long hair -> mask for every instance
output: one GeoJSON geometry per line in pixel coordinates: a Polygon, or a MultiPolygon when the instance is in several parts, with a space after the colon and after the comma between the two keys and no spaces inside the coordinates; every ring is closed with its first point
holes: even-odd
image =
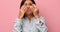
{"type": "MultiPolygon", "coordinates": [[[[26,0],[22,0],[21,3],[20,8],[23,6],[26,0]]],[[[33,4],[36,4],[34,0],[31,0],[33,4]]],[[[25,18],[25,15],[27,14],[24,14],[23,18],[25,18]]],[[[34,16],[34,15],[33,14],[33,16],[34,16]]]]}

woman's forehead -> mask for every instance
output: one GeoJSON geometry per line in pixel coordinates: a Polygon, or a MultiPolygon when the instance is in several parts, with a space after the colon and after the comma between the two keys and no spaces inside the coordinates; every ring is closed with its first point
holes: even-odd
{"type": "MultiPolygon", "coordinates": [[[[26,0],[26,1],[27,1],[28,0],[26,0]]],[[[31,1],[32,0],[30,0],[30,1],[31,1]]]]}
{"type": "Polygon", "coordinates": [[[26,0],[25,3],[32,3],[32,1],[30,0],[26,0]]]}

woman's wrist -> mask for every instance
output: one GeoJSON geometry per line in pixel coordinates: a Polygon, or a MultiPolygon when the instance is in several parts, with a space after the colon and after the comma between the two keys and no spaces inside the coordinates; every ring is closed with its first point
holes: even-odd
{"type": "Polygon", "coordinates": [[[22,17],[20,16],[18,16],[18,19],[22,19],[22,17]]]}

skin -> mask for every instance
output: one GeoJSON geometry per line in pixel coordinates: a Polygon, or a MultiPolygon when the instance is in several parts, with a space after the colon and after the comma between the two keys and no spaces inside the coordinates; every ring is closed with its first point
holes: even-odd
{"type": "Polygon", "coordinates": [[[27,18],[30,20],[30,21],[34,14],[34,16],[36,19],[39,19],[40,16],[39,14],[39,11],[36,5],[32,3],[32,1],[28,0],[25,1],[24,5],[21,7],[21,9],[19,10],[19,16],[18,17],[19,19],[22,19],[25,13],[27,18]],[[33,14],[33,15],[32,14],[33,14]]]}

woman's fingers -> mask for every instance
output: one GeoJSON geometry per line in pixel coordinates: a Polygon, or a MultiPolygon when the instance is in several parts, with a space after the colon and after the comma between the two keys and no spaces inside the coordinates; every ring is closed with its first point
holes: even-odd
{"type": "Polygon", "coordinates": [[[33,9],[34,7],[33,13],[34,15],[38,20],[39,16],[39,10],[35,4],[33,4],[33,9]]]}
{"type": "Polygon", "coordinates": [[[26,8],[24,4],[21,8],[21,11],[25,13],[26,12],[26,8]]]}
{"type": "Polygon", "coordinates": [[[38,12],[39,11],[36,5],[34,3],[33,5],[34,11],[32,12],[38,12]]]}
{"type": "Polygon", "coordinates": [[[31,5],[35,8],[37,8],[37,6],[35,4],[31,5]]]}
{"type": "Polygon", "coordinates": [[[19,11],[19,16],[17,17],[22,19],[26,10],[24,9],[26,9],[24,5],[23,5],[19,11]]]}

